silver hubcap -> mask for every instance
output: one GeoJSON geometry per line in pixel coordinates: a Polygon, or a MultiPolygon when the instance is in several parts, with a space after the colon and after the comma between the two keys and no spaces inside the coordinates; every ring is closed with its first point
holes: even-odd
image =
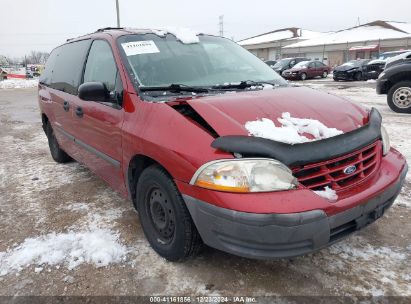
{"type": "Polygon", "coordinates": [[[324,78],[327,77],[328,73],[327,75],[327,72],[323,72],[323,76],[324,78]]]}
{"type": "Polygon", "coordinates": [[[407,87],[400,87],[394,92],[393,97],[393,103],[399,108],[409,108],[411,105],[411,88],[407,87]]]}
{"type": "Polygon", "coordinates": [[[301,79],[304,80],[306,79],[306,74],[303,73],[301,76],[301,79]]]}

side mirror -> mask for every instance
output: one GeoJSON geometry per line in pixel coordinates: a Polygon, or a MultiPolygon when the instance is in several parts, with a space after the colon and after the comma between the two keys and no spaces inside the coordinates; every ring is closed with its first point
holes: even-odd
{"type": "Polygon", "coordinates": [[[79,86],[78,90],[78,94],[79,98],[83,100],[89,101],[106,102],[109,97],[109,93],[105,86],[102,82],[86,82],[79,86]]]}

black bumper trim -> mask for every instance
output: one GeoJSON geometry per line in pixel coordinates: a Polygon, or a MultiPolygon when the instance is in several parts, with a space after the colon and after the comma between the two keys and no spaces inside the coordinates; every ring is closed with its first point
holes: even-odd
{"type": "Polygon", "coordinates": [[[276,159],[289,166],[302,165],[318,162],[335,158],[365,147],[370,144],[381,138],[381,123],[382,119],[380,113],[374,108],[372,108],[369,117],[369,123],[362,127],[354,130],[350,132],[322,140],[299,144],[292,145],[258,137],[233,135],[219,137],[212,142],[211,147],[233,153],[239,153],[247,157],[268,157],[276,159]]]}
{"type": "Polygon", "coordinates": [[[363,228],[383,215],[385,211],[390,207],[401,190],[408,168],[406,164],[401,174],[395,183],[380,194],[366,202],[358,206],[329,217],[321,210],[315,210],[306,212],[286,214],[255,214],[235,211],[218,207],[186,195],[182,195],[185,201],[194,222],[204,242],[208,245],[217,249],[240,256],[259,259],[286,258],[306,254],[330,245],[355,231],[363,228]]]}

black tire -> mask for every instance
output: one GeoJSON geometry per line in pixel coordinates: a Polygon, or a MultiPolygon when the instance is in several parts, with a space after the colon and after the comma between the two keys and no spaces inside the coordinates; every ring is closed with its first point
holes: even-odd
{"type": "Polygon", "coordinates": [[[394,112],[401,113],[411,113],[411,81],[402,81],[392,86],[388,92],[387,97],[387,102],[389,106],[394,112]]]}
{"type": "Polygon", "coordinates": [[[307,79],[307,74],[305,73],[301,73],[300,75],[300,79],[304,81],[305,80],[307,79]]]}
{"type": "Polygon", "coordinates": [[[356,81],[360,81],[363,80],[363,76],[361,72],[357,72],[354,76],[354,80],[356,81]]]}
{"type": "Polygon", "coordinates": [[[46,128],[46,133],[50,150],[51,155],[54,160],[58,163],[66,163],[72,161],[72,159],[65,151],[61,149],[55,136],[54,133],[53,129],[50,123],[47,123],[46,128]]]}
{"type": "Polygon", "coordinates": [[[183,261],[198,254],[202,247],[202,240],[195,226],[179,191],[171,178],[165,170],[157,165],[152,165],[144,170],[139,179],[136,191],[136,206],[144,233],[152,248],[161,256],[170,261],[183,261]]]}
{"type": "Polygon", "coordinates": [[[328,74],[328,72],[327,71],[323,71],[323,73],[321,77],[323,78],[327,78],[328,74]]]}

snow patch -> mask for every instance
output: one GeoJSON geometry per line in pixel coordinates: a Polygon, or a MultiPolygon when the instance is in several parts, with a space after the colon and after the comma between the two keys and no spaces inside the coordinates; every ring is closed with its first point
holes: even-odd
{"type": "Polygon", "coordinates": [[[9,89],[28,88],[37,87],[38,85],[38,79],[5,79],[7,80],[0,81],[0,89],[9,89]]]}
{"type": "Polygon", "coordinates": [[[281,118],[278,119],[282,126],[280,127],[276,127],[273,121],[267,118],[263,118],[260,120],[246,122],[245,127],[252,136],[265,138],[280,142],[291,144],[295,144],[324,139],[342,134],[343,132],[335,128],[330,128],[326,126],[318,120],[297,118],[291,117],[290,113],[284,112],[281,118]],[[301,134],[305,133],[310,134],[314,137],[314,139],[310,139],[301,134]]]}
{"type": "Polygon", "coordinates": [[[190,29],[186,28],[181,28],[169,26],[162,29],[153,30],[153,33],[161,37],[162,37],[169,33],[173,35],[184,44],[188,44],[199,43],[198,33],[190,29]]]}
{"type": "Polygon", "coordinates": [[[332,189],[327,186],[327,187],[324,188],[324,190],[316,191],[312,191],[316,194],[324,198],[332,201],[336,201],[338,198],[338,194],[337,196],[336,191],[332,189]]]}
{"type": "Polygon", "coordinates": [[[27,238],[23,243],[16,247],[0,253],[0,276],[5,275],[12,271],[20,271],[25,268],[35,264],[35,272],[41,272],[44,268],[40,266],[47,265],[51,266],[63,263],[66,264],[68,269],[70,270],[84,263],[88,263],[93,264],[98,267],[106,266],[112,263],[118,263],[124,260],[127,253],[126,247],[119,243],[119,236],[111,231],[106,229],[99,229],[92,231],[76,232],[72,231],[65,233],[54,233],[32,238],[27,238]]]}

